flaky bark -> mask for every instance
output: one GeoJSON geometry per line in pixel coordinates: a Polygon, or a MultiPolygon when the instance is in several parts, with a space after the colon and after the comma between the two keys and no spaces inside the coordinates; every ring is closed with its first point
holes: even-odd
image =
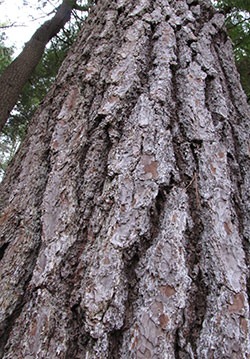
{"type": "Polygon", "coordinates": [[[47,21],[42,25],[40,27],[26,44],[23,50],[20,54],[8,67],[3,73],[0,78],[0,131],[2,130],[9,117],[11,111],[17,102],[19,96],[23,88],[41,59],[46,45],[65,25],[70,19],[71,13],[73,8],[84,10],[87,10],[88,6],[80,8],[76,3],[76,0],[63,0],[61,5],[59,6],[55,15],[51,20],[47,21]]]}
{"type": "Polygon", "coordinates": [[[22,146],[10,167],[1,189],[2,207],[1,222],[1,336],[1,358],[89,358],[153,359],[192,358],[203,359],[248,358],[250,354],[249,335],[249,187],[248,106],[234,65],[231,45],[223,26],[223,16],[215,12],[209,1],[124,0],[112,1],[104,0],[99,2],[61,68],[57,81],[37,113],[22,146]]]}

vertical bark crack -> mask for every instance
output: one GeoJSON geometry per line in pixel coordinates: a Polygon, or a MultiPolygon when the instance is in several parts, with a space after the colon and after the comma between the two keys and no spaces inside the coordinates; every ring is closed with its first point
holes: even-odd
{"type": "Polygon", "coordinates": [[[0,248],[0,262],[2,258],[3,258],[4,254],[7,249],[9,245],[8,241],[7,243],[4,243],[0,248]]]}
{"type": "MultiPolygon", "coordinates": [[[[186,242],[186,264],[189,276],[193,280],[188,294],[187,305],[183,314],[183,325],[177,329],[175,339],[175,358],[178,359],[184,356],[190,358],[190,353],[186,350],[187,344],[191,345],[194,356],[198,359],[197,354],[197,342],[200,336],[203,320],[207,309],[206,304],[208,293],[208,289],[205,283],[200,263],[202,251],[201,240],[201,236],[203,231],[202,216],[200,212],[200,204],[197,195],[197,177],[193,177],[199,172],[199,159],[198,154],[203,145],[202,139],[195,139],[190,140],[186,129],[179,114],[182,113],[182,105],[179,93],[178,73],[182,70],[180,65],[179,52],[179,42],[182,40],[177,38],[177,48],[176,52],[178,60],[176,64],[171,65],[172,77],[172,96],[174,105],[172,111],[171,125],[170,127],[173,137],[173,142],[174,152],[182,183],[185,188],[189,199],[189,210],[193,224],[191,228],[187,227],[185,232],[186,242]]],[[[201,22],[200,27],[204,26],[201,22]]]]}
{"type": "Polygon", "coordinates": [[[90,336],[84,329],[84,313],[79,304],[74,304],[71,309],[72,315],[70,322],[69,338],[67,347],[67,351],[65,355],[65,359],[69,359],[73,358],[75,359],[85,357],[86,352],[88,347],[93,339],[90,336]]]}
{"type": "Polygon", "coordinates": [[[169,184],[167,185],[163,184],[159,186],[158,193],[149,211],[151,227],[150,230],[150,240],[152,244],[156,238],[157,238],[159,233],[161,230],[161,225],[162,217],[167,199],[169,194],[175,183],[173,174],[171,172],[169,184]]]}
{"type": "Polygon", "coordinates": [[[202,327],[203,320],[205,316],[207,308],[206,301],[207,303],[207,297],[209,293],[206,285],[204,279],[200,264],[201,257],[202,253],[201,236],[204,229],[201,218],[201,214],[197,204],[197,200],[195,195],[195,191],[191,187],[187,191],[189,198],[190,213],[193,221],[193,225],[192,228],[186,227],[186,252],[187,254],[186,261],[189,273],[189,277],[192,279],[192,283],[188,297],[188,304],[184,313],[185,317],[184,328],[186,343],[190,343],[192,348],[196,359],[197,357],[197,342],[199,338],[202,327]]]}
{"type": "Polygon", "coordinates": [[[113,330],[109,335],[109,354],[108,359],[119,359],[120,357],[120,350],[122,345],[123,339],[123,330],[113,330]]]}
{"type": "Polygon", "coordinates": [[[181,348],[179,346],[179,328],[177,328],[175,333],[175,337],[174,350],[175,359],[180,359],[180,354],[179,356],[181,348]]]}

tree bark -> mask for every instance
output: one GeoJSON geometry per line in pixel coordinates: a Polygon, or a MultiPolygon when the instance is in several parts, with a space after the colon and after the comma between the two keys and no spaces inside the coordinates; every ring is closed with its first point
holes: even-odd
{"type": "Polygon", "coordinates": [[[249,110],[234,63],[231,42],[223,28],[224,16],[215,12],[209,0],[136,0],[101,0],[94,9],[59,72],[58,78],[36,114],[26,137],[1,186],[1,238],[0,359],[26,358],[145,359],[195,358],[200,359],[249,358],[249,219],[249,110]]]}
{"type": "Polygon", "coordinates": [[[70,19],[72,9],[77,7],[76,0],[63,0],[62,4],[59,6],[55,15],[51,20],[47,21],[42,25],[40,27],[26,44],[23,50],[20,54],[7,68],[0,77],[0,132],[2,130],[9,117],[11,111],[17,102],[19,96],[23,88],[38,64],[43,55],[46,44],[61,30],[70,19]]]}

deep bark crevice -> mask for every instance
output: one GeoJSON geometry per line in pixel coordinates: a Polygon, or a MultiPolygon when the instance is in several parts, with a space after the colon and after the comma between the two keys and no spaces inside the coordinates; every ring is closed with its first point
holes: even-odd
{"type": "Polygon", "coordinates": [[[0,262],[3,257],[5,253],[5,252],[7,249],[10,243],[7,242],[3,244],[0,248],[0,262]]]}
{"type": "Polygon", "coordinates": [[[146,253],[145,252],[149,246],[149,242],[143,239],[139,242],[136,242],[133,246],[123,253],[124,271],[125,278],[127,279],[127,293],[126,307],[123,327],[122,329],[123,331],[129,329],[133,322],[134,316],[134,306],[136,301],[138,297],[138,280],[136,272],[142,253],[146,253]]]}
{"type": "Polygon", "coordinates": [[[75,284],[80,285],[79,277],[80,273],[78,271],[82,273],[84,272],[86,268],[82,266],[78,269],[80,258],[86,247],[87,243],[87,231],[85,227],[79,229],[79,231],[77,235],[77,239],[68,250],[63,260],[60,265],[59,272],[60,279],[68,288],[67,293],[69,293],[68,299],[70,299],[70,295],[72,291],[76,289],[75,284]]]}
{"type": "MultiPolygon", "coordinates": [[[[84,177],[87,167],[86,158],[90,150],[91,146],[93,146],[93,143],[103,135],[103,130],[99,130],[99,128],[106,117],[106,115],[99,115],[95,117],[91,126],[88,130],[86,137],[86,140],[84,144],[79,151],[78,160],[80,165],[79,186],[78,191],[77,189],[78,197],[78,198],[82,198],[81,193],[80,186],[81,188],[81,182],[84,177]]],[[[107,162],[107,157],[105,157],[106,152],[105,143],[105,139],[102,144],[103,150],[104,148],[104,152],[102,156],[107,162]]]]}
{"type": "Polygon", "coordinates": [[[119,359],[120,357],[120,350],[122,346],[123,338],[123,330],[113,330],[109,335],[109,346],[110,344],[109,350],[109,354],[108,359],[119,359]]]}
{"type": "Polygon", "coordinates": [[[188,305],[185,314],[185,334],[186,342],[191,344],[196,359],[198,359],[196,352],[197,350],[197,341],[199,338],[202,328],[202,324],[206,313],[207,307],[206,303],[209,292],[204,280],[203,274],[200,266],[200,262],[203,250],[201,242],[201,238],[204,228],[201,219],[201,215],[194,189],[190,187],[187,191],[189,198],[190,208],[190,212],[193,222],[192,228],[186,228],[186,252],[187,254],[186,261],[189,272],[189,276],[192,280],[192,284],[188,296],[188,305]]]}
{"type": "Polygon", "coordinates": [[[138,280],[136,272],[141,256],[141,253],[146,251],[146,248],[148,248],[148,242],[143,240],[139,241],[141,242],[136,242],[132,247],[123,252],[124,271],[123,270],[127,285],[127,298],[125,302],[125,307],[124,320],[122,328],[113,330],[109,335],[109,359],[120,359],[120,351],[122,347],[124,333],[131,327],[134,321],[135,304],[138,298],[138,280]]]}
{"type": "Polygon", "coordinates": [[[161,230],[161,223],[163,218],[165,205],[167,201],[170,192],[174,186],[175,184],[174,176],[171,172],[170,177],[169,184],[162,184],[159,186],[158,193],[152,205],[149,210],[150,222],[151,226],[150,227],[150,240],[153,244],[154,240],[158,237],[158,235],[161,230]]]}
{"type": "MultiPolygon", "coordinates": [[[[199,0],[198,3],[199,4],[201,5],[201,11],[200,13],[198,22],[195,28],[195,35],[199,35],[204,25],[208,23],[212,18],[216,12],[216,11],[212,3],[208,2],[203,2],[200,4],[199,0]]],[[[191,5],[193,5],[192,3],[191,5]]]]}
{"type": "Polygon", "coordinates": [[[65,355],[65,359],[70,359],[74,358],[75,359],[82,358],[85,354],[89,343],[93,340],[90,336],[84,329],[84,313],[82,309],[78,303],[77,303],[71,307],[72,316],[70,321],[69,338],[67,347],[67,351],[65,355]]]}
{"type": "Polygon", "coordinates": [[[195,173],[198,173],[199,169],[199,159],[198,155],[199,151],[203,144],[203,140],[195,139],[190,142],[190,147],[193,157],[196,166],[195,171],[195,173]]]}
{"type": "MultiPolygon", "coordinates": [[[[247,289],[248,303],[250,307],[250,274],[247,278],[247,289]]],[[[250,265],[248,262],[248,267],[249,269],[250,265]]],[[[248,246],[249,248],[249,243],[248,246]]]]}
{"type": "Polygon", "coordinates": [[[153,60],[154,60],[152,55],[153,51],[154,43],[153,37],[156,30],[156,24],[152,23],[150,23],[150,32],[146,35],[148,35],[148,38],[146,47],[145,62],[141,64],[141,70],[138,75],[139,75],[140,80],[141,84],[141,92],[145,92],[149,90],[149,85],[150,73],[153,67],[153,60]]]}
{"type": "MultiPolygon", "coordinates": [[[[175,358],[185,357],[190,358],[190,355],[185,348],[180,347],[179,340],[180,331],[184,337],[186,344],[190,344],[196,359],[197,357],[197,341],[199,338],[202,327],[203,320],[207,309],[206,304],[208,293],[208,289],[205,283],[202,272],[200,268],[200,262],[202,253],[201,238],[203,230],[203,225],[201,220],[200,201],[198,195],[197,173],[199,173],[199,152],[203,145],[203,140],[198,138],[191,140],[187,136],[185,128],[179,116],[182,106],[178,91],[179,87],[177,78],[180,67],[179,60],[179,46],[177,40],[177,55],[178,61],[176,65],[171,65],[172,77],[172,95],[175,106],[172,111],[171,122],[170,128],[173,135],[173,142],[174,152],[181,179],[185,185],[189,200],[189,209],[193,224],[192,228],[187,227],[185,235],[186,239],[186,244],[185,246],[187,255],[186,262],[190,278],[192,279],[192,284],[188,296],[188,304],[184,314],[184,318],[182,326],[177,329],[175,337],[175,358]],[[185,159],[184,151],[185,147],[192,155],[189,160],[185,159]],[[190,177],[193,172],[192,178],[190,177]]],[[[201,22],[200,28],[204,25],[201,22]]],[[[210,18],[213,14],[209,14],[210,18]]],[[[204,19],[204,23],[208,20],[204,19]]]]}
{"type": "Polygon", "coordinates": [[[182,102],[179,98],[179,88],[177,76],[180,69],[181,68],[180,61],[179,39],[176,44],[176,50],[177,62],[170,65],[171,73],[172,71],[171,84],[171,93],[173,102],[171,110],[170,124],[170,128],[173,139],[173,145],[174,153],[177,165],[181,178],[184,183],[188,179],[185,174],[185,169],[187,165],[183,157],[181,149],[181,145],[185,143],[189,143],[188,139],[186,135],[184,127],[181,121],[179,113],[181,112],[182,102]]]}
{"type": "Polygon", "coordinates": [[[179,345],[179,328],[177,328],[175,334],[174,350],[174,351],[175,358],[173,359],[180,359],[180,351],[181,349],[179,345]]]}
{"type": "Polygon", "coordinates": [[[192,0],[194,1],[189,1],[188,5],[190,9],[190,7],[191,7],[199,4],[199,0],[192,0]]]}

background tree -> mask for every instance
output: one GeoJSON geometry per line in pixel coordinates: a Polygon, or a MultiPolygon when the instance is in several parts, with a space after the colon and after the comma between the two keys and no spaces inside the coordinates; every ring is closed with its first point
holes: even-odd
{"type": "MultiPolygon", "coordinates": [[[[15,140],[16,134],[14,138],[10,138],[9,136],[1,135],[0,138],[0,177],[2,173],[3,174],[8,164],[8,158],[12,157],[12,156],[15,152],[15,140]]],[[[3,31],[0,35],[0,75],[12,61],[13,48],[6,47],[5,44],[5,34],[3,31]]]]}
{"type": "MultiPolygon", "coordinates": [[[[81,27],[86,16],[86,12],[78,14],[73,11],[73,16],[69,24],[64,27],[59,34],[52,39],[50,45],[45,50],[45,52],[29,80],[24,87],[19,97],[15,107],[10,115],[7,123],[3,129],[0,138],[1,147],[0,168],[0,178],[2,178],[7,167],[16,150],[23,139],[27,125],[31,120],[34,113],[38,105],[42,100],[53,82],[60,66],[67,53],[68,50],[73,43],[80,28],[81,27]]],[[[13,54],[13,48],[8,48],[4,45],[5,39],[5,34],[3,30],[1,44],[2,52],[0,74],[11,63],[13,54]]],[[[12,26],[12,24],[8,25],[3,25],[2,28],[4,29],[12,26]]]]}
{"type": "Polygon", "coordinates": [[[4,129],[3,133],[12,138],[17,135],[20,140],[23,138],[27,124],[30,122],[35,111],[54,81],[57,73],[66,55],[68,50],[73,43],[77,33],[79,30],[79,23],[74,22],[69,28],[64,30],[61,34],[53,39],[50,45],[46,50],[38,65],[31,76],[29,80],[26,84],[20,95],[14,111],[10,116],[7,124],[4,129]]]}
{"type": "Polygon", "coordinates": [[[7,121],[11,111],[15,105],[22,90],[25,84],[28,80],[38,64],[43,54],[46,45],[65,25],[70,19],[73,8],[74,9],[85,11],[89,10],[89,4],[81,6],[77,4],[77,0],[63,0],[61,4],[57,9],[54,17],[40,26],[31,38],[25,45],[23,50],[11,64],[5,69],[0,78],[0,132],[7,121]]]}
{"type": "Polygon", "coordinates": [[[1,237],[0,358],[54,358],[154,358],[245,359],[249,357],[249,158],[249,110],[233,59],[232,46],[224,27],[224,16],[215,12],[209,0],[160,0],[116,1],[101,0],[94,8],[58,73],[57,79],[29,125],[28,132],[1,185],[1,237]]]}

